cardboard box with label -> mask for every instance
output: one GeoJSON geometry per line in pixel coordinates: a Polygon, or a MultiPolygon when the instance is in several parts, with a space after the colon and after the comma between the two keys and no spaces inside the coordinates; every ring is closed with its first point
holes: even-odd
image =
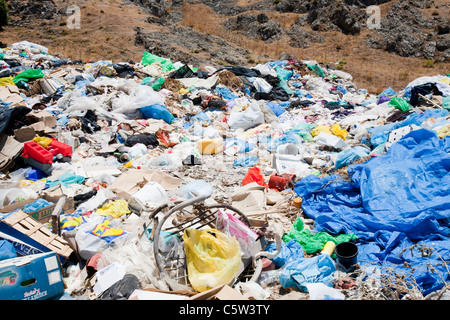
{"type": "Polygon", "coordinates": [[[0,300],[43,300],[56,299],[64,293],[65,286],[62,277],[60,263],[55,252],[50,252],[8,259],[0,261],[0,300]]]}
{"type": "MultiPolygon", "coordinates": [[[[43,199],[53,203],[50,205],[32,212],[28,212],[27,214],[37,221],[41,223],[45,223],[51,221],[52,213],[56,206],[56,204],[60,197],[56,197],[49,194],[45,194],[42,198],[43,199]]],[[[6,206],[1,209],[0,210],[1,213],[7,213],[12,212],[18,209],[24,209],[25,206],[34,202],[37,199],[31,199],[22,201],[12,204],[6,206]]],[[[64,213],[73,213],[75,209],[74,203],[74,199],[71,197],[66,199],[63,209],[64,213]]]]}

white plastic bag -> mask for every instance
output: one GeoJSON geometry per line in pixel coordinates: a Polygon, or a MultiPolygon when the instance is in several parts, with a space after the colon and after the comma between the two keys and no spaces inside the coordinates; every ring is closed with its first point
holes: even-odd
{"type": "Polygon", "coordinates": [[[135,159],[145,155],[148,151],[147,147],[143,144],[141,143],[137,143],[128,150],[128,154],[131,159],[135,159]]]}
{"type": "Polygon", "coordinates": [[[273,87],[263,79],[258,77],[253,81],[253,84],[258,92],[269,93],[272,89],[273,87]]]}
{"type": "Polygon", "coordinates": [[[309,300],[345,300],[345,295],[339,290],[328,286],[322,283],[307,283],[305,285],[309,293],[309,300]]]}
{"type": "Polygon", "coordinates": [[[201,195],[208,196],[206,195],[211,195],[213,192],[212,186],[210,184],[203,180],[195,180],[190,182],[181,189],[181,192],[184,198],[190,199],[201,195]]]}
{"type": "Polygon", "coordinates": [[[264,120],[264,115],[256,101],[252,101],[249,106],[245,111],[232,113],[231,114],[228,120],[229,125],[231,130],[243,129],[246,130],[256,126],[264,123],[265,119],[264,120]]]}
{"type": "Polygon", "coordinates": [[[247,298],[252,298],[256,300],[264,300],[269,299],[270,295],[269,291],[261,287],[258,283],[250,281],[246,281],[248,282],[240,282],[236,284],[235,288],[242,293],[243,296],[247,298]]]}
{"type": "Polygon", "coordinates": [[[321,132],[320,134],[316,136],[316,142],[320,145],[324,145],[335,148],[336,149],[344,149],[348,147],[347,143],[342,139],[334,135],[329,134],[324,132],[321,132]]]}
{"type": "Polygon", "coordinates": [[[75,240],[77,244],[79,254],[82,259],[89,260],[92,256],[105,250],[110,247],[114,247],[121,244],[126,240],[127,234],[122,230],[113,226],[111,222],[104,217],[99,216],[92,213],[88,220],[84,222],[77,228],[77,232],[75,236],[75,240]]]}

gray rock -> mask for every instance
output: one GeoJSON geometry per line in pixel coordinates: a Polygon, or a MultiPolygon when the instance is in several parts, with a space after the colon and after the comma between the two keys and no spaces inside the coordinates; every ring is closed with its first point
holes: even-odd
{"type": "Polygon", "coordinates": [[[322,37],[319,32],[308,32],[299,25],[295,24],[286,32],[290,39],[289,41],[289,45],[296,48],[308,48],[311,42],[316,43],[321,43],[325,40],[322,37]]]}
{"type": "Polygon", "coordinates": [[[196,31],[189,27],[175,25],[171,25],[166,30],[158,32],[146,32],[141,28],[136,28],[135,44],[144,46],[150,52],[156,55],[170,58],[175,61],[181,61],[198,65],[204,63],[213,64],[211,60],[207,58],[199,58],[197,52],[204,52],[209,53],[210,57],[219,59],[233,65],[244,65],[246,62],[246,57],[249,53],[247,49],[238,48],[219,37],[214,36],[196,31]]]}
{"type": "Polygon", "coordinates": [[[444,37],[438,37],[436,43],[436,49],[440,51],[445,51],[450,49],[450,38],[448,37],[442,36],[444,37]]]}
{"type": "Polygon", "coordinates": [[[248,38],[253,39],[258,39],[270,42],[276,40],[280,38],[284,31],[279,22],[269,19],[266,14],[252,15],[247,14],[244,14],[228,19],[224,22],[224,26],[229,30],[243,32],[248,38]]]}
{"type": "Polygon", "coordinates": [[[273,20],[269,20],[268,22],[262,23],[258,26],[256,26],[258,38],[264,41],[273,40],[277,40],[283,32],[283,30],[279,22],[273,20]]]}
{"type": "Polygon", "coordinates": [[[318,4],[310,9],[307,16],[307,20],[313,30],[318,31],[336,30],[348,34],[356,34],[360,33],[362,21],[366,19],[366,14],[364,10],[356,6],[346,4],[342,2],[334,2],[326,6],[322,4],[318,0],[318,4]]]}
{"type": "Polygon", "coordinates": [[[49,20],[57,18],[60,15],[66,15],[66,11],[59,10],[55,4],[53,0],[43,0],[45,1],[30,0],[25,3],[22,1],[10,1],[9,5],[10,25],[15,25],[22,24],[27,21],[33,19],[40,19],[49,20]],[[11,16],[21,16],[21,19],[15,19],[11,16]]]}
{"type": "Polygon", "coordinates": [[[434,59],[439,55],[443,55],[437,52],[447,50],[449,44],[446,40],[439,37],[439,33],[447,33],[448,19],[439,17],[437,18],[428,19],[421,14],[420,9],[426,6],[425,1],[402,0],[395,4],[385,17],[381,21],[381,28],[374,31],[378,38],[370,38],[366,41],[366,45],[372,48],[384,48],[388,51],[406,57],[421,57],[427,59],[434,59]],[[429,32],[430,29],[436,31],[429,32]]]}

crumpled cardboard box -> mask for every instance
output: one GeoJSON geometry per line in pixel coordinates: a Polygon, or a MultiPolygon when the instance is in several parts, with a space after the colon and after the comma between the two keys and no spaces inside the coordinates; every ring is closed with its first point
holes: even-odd
{"type": "Polygon", "coordinates": [[[171,176],[161,171],[157,170],[134,170],[132,169],[120,175],[108,188],[120,197],[126,200],[129,200],[131,196],[143,187],[146,183],[151,181],[159,183],[165,190],[172,190],[177,189],[181,182],[181,179],[171,176]]]}
{"type": "Polygon", "coordinates": [[[3,102],[8,103],[12,103],[12,105],[23,102],[24,100],[20,94],[20,92],[17,86],[13,85],[7,85],[5,86],[0,86],[0,98],[3,102]]]}
{"type": "Polygon", "coordinates": [[[4,171],[8,170],[11,165],[12,165],[13,161],[16,157],[20,155],[23,149],[23,143],[17,141],[14,137],[10,136],[2,135],[0,138],[0,171],[4,171]]]}

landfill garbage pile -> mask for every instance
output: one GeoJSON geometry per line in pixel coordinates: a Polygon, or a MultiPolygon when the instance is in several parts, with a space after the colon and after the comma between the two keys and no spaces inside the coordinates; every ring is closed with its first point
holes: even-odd
{"type": "Polygon", "coordinates": [[[413,300],[449,298],[450,218],[450,74],[418,78],[397,93],[390,87],[377,96],[355,86],[349,73],[326,68],[315,61],[274,61],[249,67],[233,66],[193,66],[145,52],[140,62],[78,61],[56,57],[38,44],[22,41],[0,50],[1,161],[0,218],[0,299],[98,300],[209,299],[413,300]]]}

